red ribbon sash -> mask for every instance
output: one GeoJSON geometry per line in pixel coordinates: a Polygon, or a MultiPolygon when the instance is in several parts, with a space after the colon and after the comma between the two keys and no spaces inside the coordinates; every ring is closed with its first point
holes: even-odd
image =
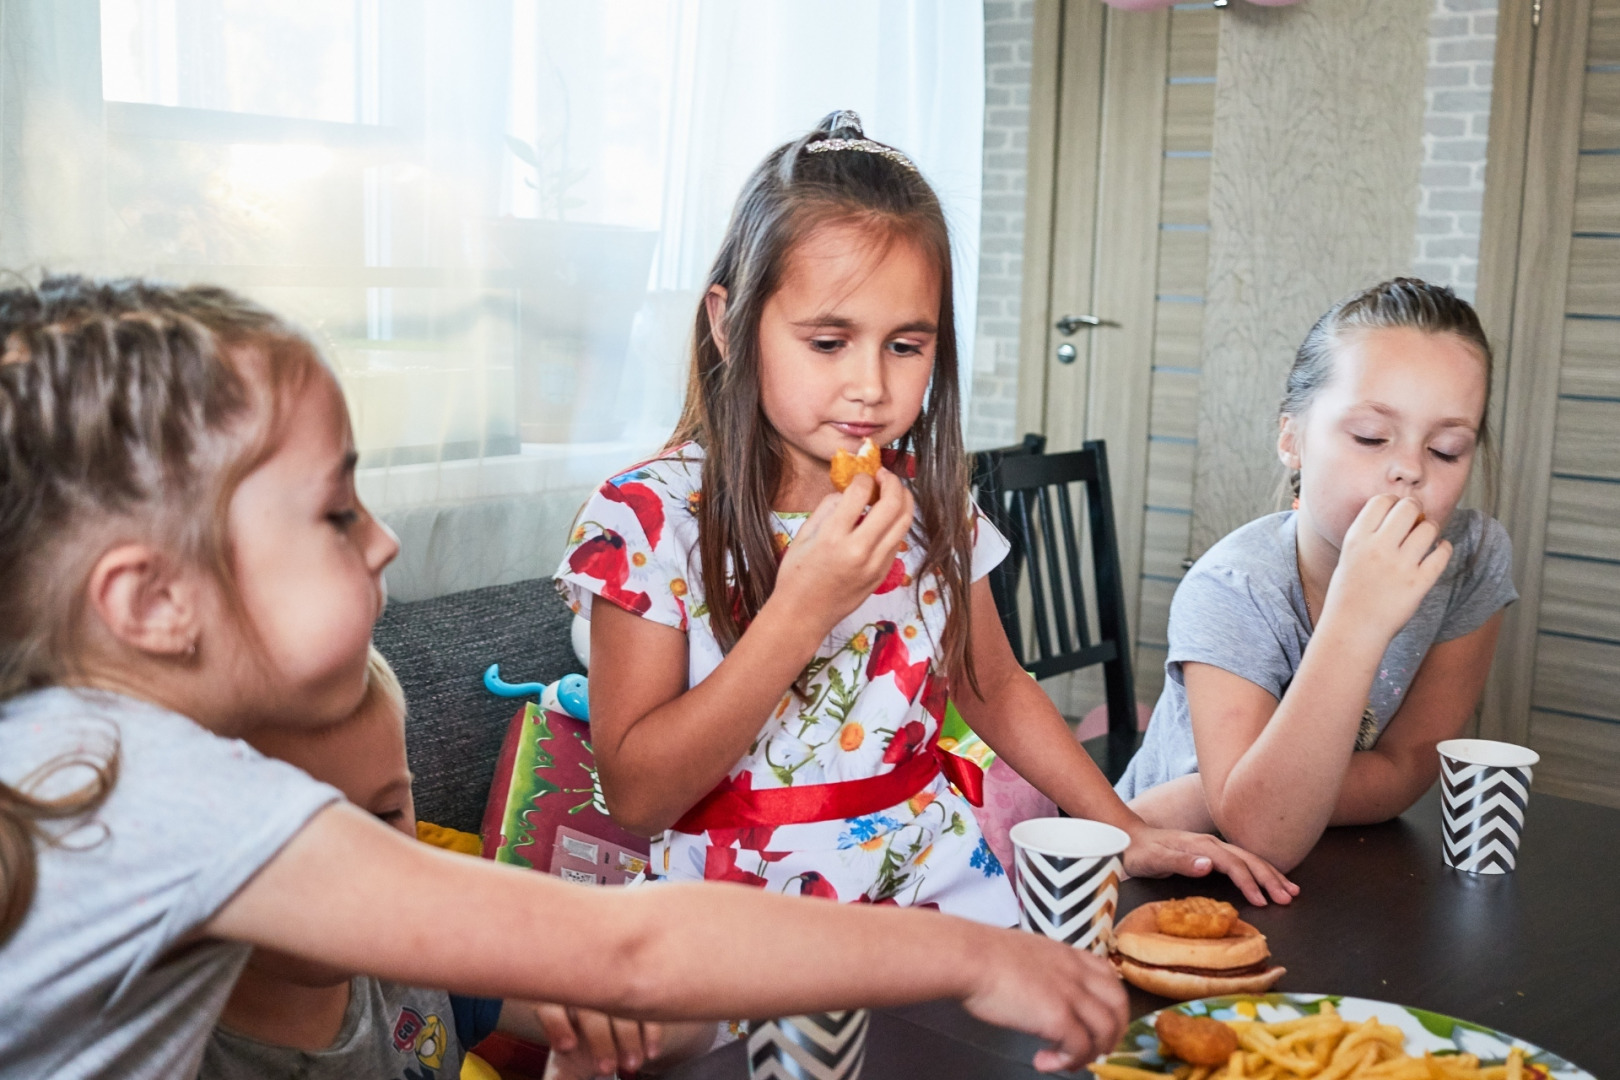
{"type": "Polygon", "coordinates": [[[983,771],[974,763],[935,746],[932,753],[917,753],[887,773],[863,779],[823,784],[753,790],[746,773],[735,780],[728,778],[703,798],[675,824],[674,830],[695,835],[714,829],[769,827],[858,817],[888,809],[924,790],[942,772],[975,807],[983,804],[983,771]]]}

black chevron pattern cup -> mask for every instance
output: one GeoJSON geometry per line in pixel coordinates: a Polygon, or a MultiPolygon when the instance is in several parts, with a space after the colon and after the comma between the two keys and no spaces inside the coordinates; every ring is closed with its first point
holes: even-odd
{"type": "Polygon", "coordinates": [[[1533,766],[1539,762],[1539,754],[1525,747],[1491,740],[1458,739],[1439,742],[1442,791],[1442,851],[1445,864],[1459,870],[1479,874],[1501,874],[1515,869],[1529,797],[1533,766]]]}
{"type": "Polygon", "coordinates": [[[868,1010],[862,1010],[816,1013],[751,1023],[747,1046],[749,1074],[753,1080],[857,1080],[864,1062],[869,1016],[868,1010]]]}
{"type": "Polygon", "coordinates": [[[1033,818],[1014,825],[1009,834],[1014,848],[1014,881],[1022,928],[1104,956],[1112,947],[1112,931],[1122,872],[1122,855],[1131,841],[1125,831],[1100,822],[1069,818],[1033,818]]]}

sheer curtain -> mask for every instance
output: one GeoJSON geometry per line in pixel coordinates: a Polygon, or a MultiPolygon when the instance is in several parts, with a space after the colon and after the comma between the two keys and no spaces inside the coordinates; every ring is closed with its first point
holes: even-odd
{"type": "Polygon", "coordinates": [[[971,350],[976,293],[983,93],[982,5],[918,0],[505,0],[0,0],[0,267],[143,274],[232,285],[298,320],[315,334],[341,375],[362,455],[361,492],[403,538],[390,588],[403,599],[549,574],[574,511],[597,481],[662,443],[678,414],[684,389],[687,341],[701,285],[743,178],[765,153],[839,107],[859,110],[871,135],[905,148],[939,190],[957,241],[958,341],[971,350]]]}

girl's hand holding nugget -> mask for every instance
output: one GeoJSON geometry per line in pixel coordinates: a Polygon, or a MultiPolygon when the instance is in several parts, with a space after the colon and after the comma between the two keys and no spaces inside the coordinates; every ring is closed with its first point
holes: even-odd
{"type": "Polygon", "coordinates": [[[1437,526],[1425,518],[1418,500],[1386,494],[1369,498],[1346,533],[1324,604],[1322,618],[1343,624],[1340,630],[1360,628],[1383,648],[1414,615],[1420,603],[1448,565],[1453,548],[1449,541],[1439,540],[1437,526]]]}
{"type": "Polygon", "coordinates": [[[882,468],[875,479],[858,473],[843,493],[825,496],[787,550],[779,569],[773,601],[780,596],[790,609],[816,620],[824,632],[860,606],[883,581],[914,519],[914,498],[894,474],[882,468]]]}

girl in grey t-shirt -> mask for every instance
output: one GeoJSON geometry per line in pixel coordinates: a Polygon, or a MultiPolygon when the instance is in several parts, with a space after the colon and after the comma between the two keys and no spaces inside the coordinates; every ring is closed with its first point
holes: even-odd
{"type": "Polygon", "coordinates": [[[1401,277],[1337,304],[1311,328],[1292,366],[1280,412],[1278,454],[1292,475],[1296,509],[1258,519],[1226,536],[1201,558],[1179,586],[1171,607],[1166,684],[1139,752],[1117,788],[1139,814],[1157,826],[1214,829],[1285,870],[1299,863],[1328,825],[1385,821],[1409,807],[1435,781],[1438,765],[1435,744],[1460,733],[1479,701],[1495,645],[1502,607],[1515,600],[1508,535],[1499,523],[1477,510],[1457,508],[1483,444],[1492,353],[1472,307],[1445,288],[1401,277]]]}

